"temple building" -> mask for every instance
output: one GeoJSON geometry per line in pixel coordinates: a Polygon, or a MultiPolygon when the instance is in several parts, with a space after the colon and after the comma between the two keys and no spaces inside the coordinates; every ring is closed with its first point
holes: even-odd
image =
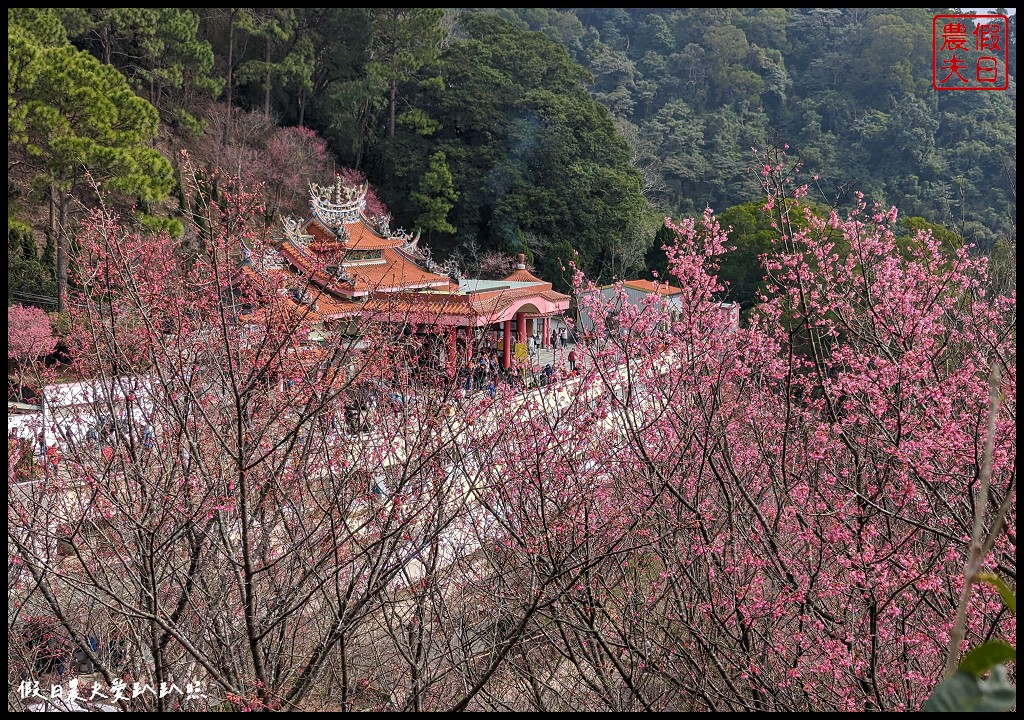
{"type": "Polygon", "coordinates": [[[567,312],[571,299],[525,269],[525,255],[519,255],[517,269],[503,280],[463,279],[453,266],[441,267],[418,245],[419,235],[389,229],[389,217],[371,218],[366,214],[367,185],[355,188],[344,185],[339,174],[332,187],[310,183],[311,215],[308,219],[284,219],[283,234],[267,257],[254,260],[246,249],[246,266],[249,272],[281,272],[292,276],[291,287],[300,288],[292,300],[309,308],[323,333],[366,319],[399,324],[418,333],[435,335],[447,349],[447,367],[451,371],[482,348],[500,349],[503,367],[511,367],[514,344],[525,343],[528,336],[537,333],[545,346],[550,339],[551,318],[567,312]]]}

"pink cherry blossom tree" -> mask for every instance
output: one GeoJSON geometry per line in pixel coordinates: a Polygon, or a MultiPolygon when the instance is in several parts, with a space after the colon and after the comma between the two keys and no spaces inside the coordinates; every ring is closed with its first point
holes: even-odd
{"type": "Polygon", "coordinates": [[[266,203],[270,216],[296,214],[301,215],[308,209],[308,179],[326,176],[332,169],[325,141],[312,130],[304,127],[288,127],[275,129],[266,142],[265,156],[259,166],[263,171],[267,194],[266,203]]]}
{"type": "Polygon", "coordinates": [[[9,671],[13,683],[69,666],[73,652],[86,655],[108,687],[119,680],[182,689],[195,678],[208,696],[186,702],[181,693],[146,692],[120,702],[125,709],[322,707],[329,702],[350,706],[361,666],[372,649],[381,614],[401,598],[408,568],[450,514],[440,480],[424,491],[424,479],[452,440],[438,421],[452,404],[456,380],[441,372],[412,402],[377,409],[376,436],[356,435],[346,421],[351,407],[367,403],[380,378],[388,378],[399,397],[412,398],[403,363],[419,349],[397,329],[368,319],[357,336],[334,332],[321,346],[309,342],[322,292],[307,278],[282,275],[270,260],[274,240],[263,225],[262,202],[253,193],[226,191],[221,201],[203,206],[211,240],[206,251],[186,265],[169,237],[149,238],[107,211],[97,211],[77,235],[79,280],[69,347],[73,372],[83,381],[89,403],[60,422],[99,430],[61,440],[61,462],[47,465],[45,482],[25,483],[13,472],[9,530],[13,568],[9,671]],[[57,657],[35,639],[29,623],[41,616],[68,656],[57,657]],[[340,701],[329,690],[341,686],[340,701]]]}
{"type": "MultiPolygon", "coordinates": [[[[823,218],[803,202],[807,188],[793,185],[783,155],[763,165],[767,203],[779,237],[765,259],[768,292],[745,330],[724,333],[715,313],[716,259],[727,251],[727,232],[708,214],[673,225],[678,240],[668,250],[676,285],[684,288],[678,321],[666,332],[656,313],[586,292],[599,341],[588,352],[631,440],[617,457],[616,472],[635,495],[618,494],[617,501],[645,508],[651,548],[628,558],[629,571],[646,568],[643,611],[632,615],[623,603],[627,586],[609,588],[601,631],[611,652],[601,659],[615,669],[631,709],[669,695],[687,708],[784,710],[917,709],[942,677],[976,511],[990,541],[983,567],[1015,578],[1013,522],[1015,517],[1015,296],[988,296],[984,261],[964,249],[947,254],[930,235],[921,232],[905,253],[897,248],[892,230],[897,210],[860,203],[844,216],[836,211],[823,218]],[[978,509],[974,494],[981,481],[989,402],[988,381],[993,364],[1001,370],[988,501],[978,509]],[[599,321],[615,312],[614,326],[599,321]]],[[[1013,640],[1016,628],[995,594],[984,590],[972,597],[965,628],[972,644],[991,633],[1013,640]]],[[[593,646],[595,631],[566,623],[564,633],[579,648],[593,646]]]]}
{"type": "Polygon", "coordinates": [[[32,368],[32,362],[53,352],[57,344],[57,340],[48,317],[43,309],[17,304],[8,307],[8,358],[15,366],[16,388],[16,396],[19,400],[23,398],[24,384],[26,373],[32,368]]]}

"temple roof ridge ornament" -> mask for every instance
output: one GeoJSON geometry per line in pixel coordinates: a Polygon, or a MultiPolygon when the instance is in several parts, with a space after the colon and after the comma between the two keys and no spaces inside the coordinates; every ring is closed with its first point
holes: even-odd
{"type": "Polygon", "coordinates": [[[336,174],[333,186],[322,186],[310,181],[310,208],[316,218],[326,227],[333,229],[341,228],[344,224],[357,222],[366,205],[366,198],[369,187],[367,181],[356,187],[345,185],[340,174],[336,174]]]}
{"type": "Polygon", "coordinates": [[[344,266],[342,262],[334,265],[329,265],[325,267],[325,272],[333,277],[333,279],[341,283],[354,286],[357,279],[349,273],[344,266]]]}
{"type": "Polygon", "coordinates": [[[421,257],[423,254],[422,250],[418,247],[418,242],[421,236],[421,231],[417,230],[414,236],[405,238],[405,242],[401,248],[402,251],[413,257],[421,257]]]}
{"type": "Polygon", "coordinates": [[[279,270],[283,268],[282,261],[279,251],[272,247],[265,247],[261,256],[261,262],[263,270],[279,270]]]}
{"type": "Polygon", "coordinates": [[[304,248],[306,244],[306,239],[308,236],[303,235],[302,231],[303,221],[290,216],[281,219],[285,234],[285,239],[290,241],[297,247],[304,248]]]}
{"type": "Polygon", "coordinates": [[[456,283],[458,283],[465,278],[464,277],[456,259],[454,257],[450,257],[438,266],[442,274],[444,274],[456,283]]]}
{"type": "Polygon", "coordinates": [[[391,236],[390,225],[391,217],[390,213],[385,212],[373,219],[369,223],[382,237],[387,238],[391,236]]]}

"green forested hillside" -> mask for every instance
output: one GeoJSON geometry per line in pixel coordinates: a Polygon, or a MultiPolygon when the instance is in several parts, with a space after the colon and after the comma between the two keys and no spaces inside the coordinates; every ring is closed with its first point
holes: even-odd
{"type": "MultiPolygon", "coordinates": [[[[92,195],[84,177],[100,179],[150,227],[176,229],[189,204],[169,179],[183,148],[214,178],[236,173],[274,188],[270,214],[304,211],[303,185],[339,168],[363,171],[393,216],[393,226],[419,227],[436,254],[456,256],[471,272],[489,252],[528,252],[540,273],[564,287],[564,263],[573,258],[599,280],[643,272],[658,261],[660,219],[713,207],[721,211],[758,200],[750,148],[785,145],[818,180],[824,202],[844,203],[853,189],[900,208],[902,214],[951,228],[984,251],[1005,253],[1015,240],[1015,77],[1004,92],[937,92],[930,86],[932,9],[446,9],[378,8],[162,9],[99,9],[9,10],[9,250],[19,259],[8,275],[16,288],[50,289],[57,276],[46,271],[92,195]],[[139,98],[128,103],[122,86],[139,98]]],[[[764,230],[739,208],[735,242],[753,264],[764,230]]],[[[748,302],[756,267],[733,267],[739,294],[748,302]]],[[[1015,22],[1008,41],[1015,76],[1015,22]]]]}
{"type": "Polygon", "coordinates": [[[944,9],[844,9],[800,8],[690,9],[656,8],[650,9],[503,10],[499,12],[562,42],[594,76],[593,95],[610,109],[635,140],[642,162],[657,176],[656,195],[670,210],[688,212],[710,205],[718,210],[752,198],[742,175],[752,145],[788,143],[827,192],[853,187],[911,214],[962,228],[983,248],[989,248],[1010,230],[1015,188],[1015,16],[1011,16],[1009,44],[1011,87],[1005,92],[942,92],[932,89],[932,17],[944,9]]]}

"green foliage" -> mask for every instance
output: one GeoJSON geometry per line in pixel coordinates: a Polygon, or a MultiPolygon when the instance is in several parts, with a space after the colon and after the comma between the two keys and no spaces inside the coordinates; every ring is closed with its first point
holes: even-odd
{"type": "Polygon", "coordinates": [[[932,236],[940,242],[942,248],[948,252],[954,251],[963,246],[963,239],[959,234],[940,224],[930,222],[921,217],[905,217],[900,224],[907,231],[907,235],[898,239],[898,243],[902,249],[906,249],[912,237],[919,231],[926,230],[931,232],[932,236]]]}
{"type": "Polygon", "coordinates": [[[771,251],[773,239],[779,234],[771,228],[771,219],[761,208],[760,203],[747,203],[732,207],[716,216],[723,228],[729,228],[729,244],[735,249],[723,258],[719,276],[727,285],[727,299],[739,302],[745,311],[758,302],[758,291],[765,275],[760,260],[760,255],[771,251]]]}
{"type": "Polygon", "coordinates": [[[388,89],[388,137],[394,137],[399,84],[414,80],[424,68],[429,68],[438,58],[445,31],[441,23],[444,11],[439,8],[375,8],[370,14],[373,31],[371,58],[367,68],[370,76],[378,78],[381,85],[388,89]]]}
{"type": "Polygon", "coordinates": [[[69,334],[71,330],[72,322],[70,313],[66,312],[48,312],[47,315],[54,333],[59,338],[66,338],[69,334]]]}
{"type": "Polygon", "coordinates": [[[419,135],[426,136],[431,136],[441,128],[441,124],[439,123],[422,110],[416,108],[412,108],[398,116],[397,121],[398,125],[403,128],[409,129],[419,135]]]}
{"type": "Polygon", "coordinates": [[[154,107],[134,93],[119,70],[68,44],[54,45],[36,43],[34,33],[14,24],[9,29],[9,91],[9,150],[26,159],[38,186],[45,189],[58,230],[55,253],[58,306],[60,310],[66,295],[68,246],[73,228],[68,214],[78,190],[88,188],[86,197],[94,198],[93,186],[114,194],[109,197],[129,203],[137,201],[148,203],[162,200],[173,186],[173,172],[170,164],[151,144],[157,133],[158,115],[154,107]]]}
{"type": "Polygon", "coordinates": [[[578,251],[580,264],[590,272],[608,277],[630,257],[634,269],[640,266],[650,235],[638,239],[633,228],[645,223],[650,209],[642,194],[638,173],[630,166],[628,148],[617,133],[610,114],[590,97],[581,83],[590,76],[571,60],[564,49],[539,32],[528,32],[492,13],[463,14],[460,32],[439,60],[443,86],[416,84],[405,87],[412,105],[440,125],[427,141],[417,132],[423,124],[400,125],[393,142],[376,147],[369,176],[385,191],[387,204],[400,216],[424,211],[422,183],[439,148],[444,154],[456,195],[447,218],[458,243],[478,242],[509,254],[529,252],[538,258],[538,274],[559,283],[564,276],[562,268],[578,251]],[[413,193],[420,199],[410,206],[413,193]]]}
{"type": "Polygon", "coordinates": [[[1016,616],[1016,603],[1015,594],[1009,587],[1006,582],[999,577],[991,573],[979,573],[974,579],[975,582],[987,584],[996,589],[1004,603],[1012,614],[1016,616]]]}
{"type": "Polygon", "coordinates": [[[184,230],[184,225],[178,218],[158,217],[146,214],[142,214],[138,216],[138,220],[143,228],[148,232],[153,234],[166,233],[172,238],[177,239],[183,236],[184,230]]]}
{"type": "Polygon", "coordinates": [[[74,12],[62,11],[62,17],[70,36],[77,46],[90,52],[102,62],[118,69],[127,79],[132,88],[148,99],[150,103],[169,118],[192,114],[188,109],[198,97],[215,97],[221,90],[222,80],[211,76],[215,54],[209,41],[199,38],[199,16],[190,10],[174,8],[88,8],[74,12]]]}
{"type": "Polygon", "coordinates": [[[374,58],[371,62],[371,72],[377,72],[388,81],[399,82],[414,77],[420,69],[436,60],[444,33],[441,23],[443,12],[440,8],[376,8],[371,13],[373,33],[374,58]]]}
{"type": "Polygon", "coordinates": [[[182,108],[174,108],[167,113],[168,119],[172,125],[182,131],[186,136],[196,138],[200,137],[208,125],[207,121],[190,113],[182,108]]]}
{"type": "MultiPolygon", "coordinates": [[[[736,208],[761,198],[756,178],[747,173],[751,146],[788,142],[829,202],[841,206],[850,200],[849,188],[863,189],[872,200],[895,204],[919,227],[930,227],[946,246],[970,242],[992,256],[999,292],[1015,285],[1015,97],[1012,92],[936,93],[931,87],[931,11],[925,9],[743,8],[508,8],[482,11],[430,8],[258,8],[205,11],[169,8],[9,9],[9,147],[18,152],[32,148],[44,171],[39,187],[55,181],[63,203],[80,185],[84,169],[131,198],[157,197],[167,185],[167,171],[151,153],[152,132],[127,132],[139,123],[110,116],[142,117],[108,77],[68,53],[68,38],[124,77],[182,136],[202,137],[205,103],[222,90],[219,77],[228,63],[228,27],[233,28],[234,105],[263,111],[283,124],[309,126],[329,141],[341,164],[359,168],[379,187],[398,224],[412,225],[426,212],[424,183],[436,152],[443,152],[457,197],[438,224],[432,242],[441,253],[475,241],[485,250],[535,252],[541,273],[557,273],[576,250],[585,269],[604,276],[644,268],[643,253],[651,249],[650,202],[659,204],[654,216],[688,216],[707,207],[736,208]],[[629,148],[623,145],[615,127],[630,128],[629,148]],[[70,129],[56,121],[80,108],[70,129]],[[608,197],[626,197],[623,208],[611,207],[608,197]],[[643,172],[638,200],[634,168],[643,172]]],[[[753,237],[723,269],[739,300],[752,303],[758,238],[753,237]]]]}
{"type": "Polygon", "coordinates": [[[415,225],[422,230],[455,233],[457,229],[447,221],[447,215],[460,195],[455,189],[452,175],[447,164],[447,158],[443,152],[439,151],[430,157],[429,167],[421,179],[418,191],[412,193],[411,200],[421,208],[422,212],[415,225]]]}
{"type": "Polygon", "coordinates": [[[959,665],[959,671],[979,679],[998,664],[1015,660],[1016,656],[1015,648],[1001,641],[996,640],[987,642],[970,650],[963,658],[959,665]]]}
{"type": "Polygon", "coordinates": [[[922,711],[949,712],[1000,712],[1010,710],[1016,703],[1016,688],[1007,681],[1006,668],[998,664],[992,671],[989,678],[983,680],[965,672],[958,672],[951,678],[940,684],[922,707],[922,711]]]}
{"type": "MultiPolygon", "coordinates": [[[[42,266],[47,269],[47,274],[52,275],[56,257],[56,244],[52,233],[46,232],[46,240],[41,258],[42,266]]],[[[33,251],[35,249],[33,240],[33,251]]]]}
{"type": "Polygon", "coordinates": [[[371,32],[368,8],[296,8],[303,41],[308,43],[310,64],[309,86],[297,85],[295,89],[298,98],[285,96],[276,98],[274,111],[285,123],[316,128],[322,136],[335,138],[335,147],[342,153],[358,148],[360,131],[367,116],[362,112],[373,106],[373,99],[383,102],[382,91],[369,83],[366,65],[369,60],[371,32]]]}
{"type": "Polygon", "coordinates": [[[47,179],[66,192],[71,191],[82,178],[85,171],[111,189],[153,200],[165,197],[174,182],[171,166],[161,154],[148,145],[156,133],[157,113],[150,104],[133,93],[120,73],[110,66],[104,66],[87,53],[64,46],[39,49],[32,81],[21,86],[14,101],[26,111],[24,148],[42,169],[47,179]]]}
{"type": "Polygon", "coordinates": [[[270,116],[272,92],[276,84],[284,88],[308,91],[312,88],[313,60],[314,47],[311,40],[305,37],[300,22],[299,10],[293,8],[247,8],[238,13],[237,27],[250,35],[256,50],[240,64],[235,73],[235,80],[241,85],[249,84],[261,90],[264,115],[270,116]]]}
{"type": "MultiPolygon", "coordinates": [[[[563,18],[582,24],[583,32],[563,41],[575,59],[593,72],[592,94],[614,114],[638,127],[646,159],[657,159],[665,181],[664,214],[675,216],[757,200],[760,189],[743,175],[751,146],[763,147],[770,133],[779,144],[788,143],[819,181],[828,202],[847,201],[846,188],[852,186],[869,193],[869,199],[898,205],[902,211],[951,228],[985,251],[1012,232],[1015,201],[1015,95],[1011,92],[935,92],[932,88],[932,10],[905,8],[856,9],[814,8],[611,8],[561,10],[563,18]]],[[[500,12],[557,38],[555,12],[514,8],[500,12]]]]}
{"type": "Polygon", "coordinates": [[[7,293],[8,305],[17,302],[28,305],[50,308],[56,295],[52,246],[52,240],[49,244],[50,252],[40,256],[36,241],[29,227],[23,223],[9,220],[8,235],[8,274],[7,293]]]}
{"type": "Polygon", "coordinates": [[[10,8],[8,12],[9,24],[9,35],[13,29],[27,34],[32,43],[45,47],[58,47],[68,43],[68,35],[61,17],[56,10],[47,8],[10,8]]]}
{"type": "Polygon", "coordinates": [[[647,158],[657,163],[666,183],[666,193],[672,207],[687,213],[695,212],[704,209],[697,205],[701,185],[713,169],[704,152],[705,123],[684,100],[675,100],[664,105],[658,113],[644,123],[638,130],[648,146],[647,158]]]}
{"type": "Polygon", "coordinates": [[[9,146],[27,143],[27,121],[29,108],[21,100],[22,89],[32,86],[36,81],[40,68],[39,58],[43,51],[44,45],[30,29],[17,24],[17,16],[13,11],[9,11],[8,46],[8,128],[9,146]]]}
{"type": "Polygon", "coordinates": [[[1000,238],[996,243],[990,255],[990,270],[989,275],[990,281],[996,292],[1001,293],[1007,293],[1016,288],[1016,244],[1000,238]]]}
{"type": "Polygon", "coordinates": [[[667,256],[664,248],[674,243],[675,233],[663,223],[655,234],[653,243],[648,249],[645,256],[645,266],[658,277],[664,279],[669,278],[669,272],[667,256]]]}

